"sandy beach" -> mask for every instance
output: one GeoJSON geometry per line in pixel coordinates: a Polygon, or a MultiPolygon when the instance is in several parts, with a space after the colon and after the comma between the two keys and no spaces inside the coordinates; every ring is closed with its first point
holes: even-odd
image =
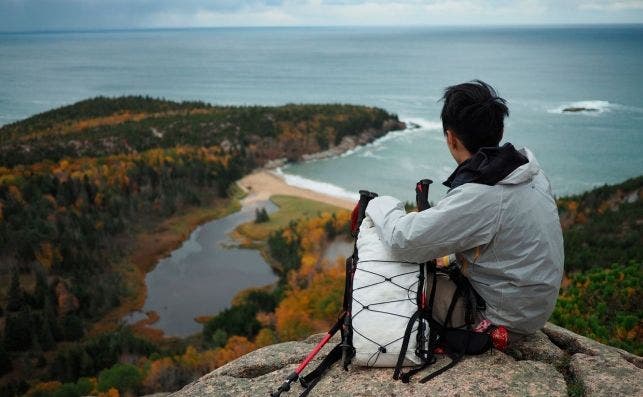
{"type": "Polygon", "coordinates": [[[306,189],[289,185],[280,176],[269,170],[259,170],[240,179],[237,183],[248,195],[241,201],[242,205],[250,204],[256,201],[268,200],[272,195],[289,195],[318,201],[333,205],[350,210],[354,208],[356,202],[351,200],[332,196],[306,189]]]}

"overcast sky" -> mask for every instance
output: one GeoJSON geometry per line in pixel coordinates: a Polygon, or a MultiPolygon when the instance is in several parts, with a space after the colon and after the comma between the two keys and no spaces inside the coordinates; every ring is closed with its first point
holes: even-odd
{"type": "Polygon", "coordinates": [[[404,0],[385,1],[381,0],[0,0],[0,31],[146,28],[173,27],[262,26],[363,25],[457,25],[540,24],[643,23],[643,0],[404,0]]]}

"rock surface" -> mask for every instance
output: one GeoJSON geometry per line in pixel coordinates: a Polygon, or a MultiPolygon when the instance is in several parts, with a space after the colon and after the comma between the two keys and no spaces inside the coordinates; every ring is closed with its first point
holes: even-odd
{"type": "MultiPolygon", "coordinates": [[[[410,397],[435,395],[462,396],[568,396],[568,389],[572,395],[599,396],[643,396],[643,359],[621,350],[604,345],[548,323],[543,330],[511,346],[506,353],[495,351],[478,356],[469,356],[447,372],[424,384],[418,382],[423,376],[448,363],[450,359],[440,356],[435,364],[414,377],[408,385],[392,379],[392,369],[371,369],[351,367],[347,373],[336,365],[331,368],[313,390],[309,396],[406,396],[410,397]]],[[[279,386],[320,339],[323,335],[314,335],[303,341],[283,343],[265,347],[246,355],[219,368],[171,395],[175,397],[210,396],[267,396],[279,386]]],[[[307,369],[313,369],[337,342],[337,337],[328,343],[307,369]]],[[[298,396],[303,389],[296,383],[291,391],[281,396],[298,396]]]]}

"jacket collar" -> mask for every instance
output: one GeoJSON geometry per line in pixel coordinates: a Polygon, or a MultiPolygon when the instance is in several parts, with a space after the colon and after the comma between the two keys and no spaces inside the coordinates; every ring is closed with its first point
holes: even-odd
{"type": "Polygon", "coordinates": [[[529,162],[525,156],[515,149],[511,143],[506,143],[502,146],[498,147],[485,147],[481,148],[471,157],[460,164],[443,184],[451,189],[462,185],[466,183],[477,183],[492,186],[498,183],[510,174],[517,168],[529,162]]]}

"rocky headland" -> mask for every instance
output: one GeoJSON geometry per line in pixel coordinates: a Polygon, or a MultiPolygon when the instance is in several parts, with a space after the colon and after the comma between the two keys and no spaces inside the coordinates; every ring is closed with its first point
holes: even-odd
{"type": "MultiPolygon", "coordinates": [[[[449,371],[424,384],[419,383],[420,373],[408,385],[392,379],[392,368],[370,369],[351,366],[347,373],[337,365],[331,368],[313,390],[309,396],[403,396],[410,397],[434,395],[457,396],[643,396],[643,358],[613,347],[608,346],[549,323],[542,330],[504,352],[495,350],[479,356],[469,356],[449,371]]],[[[318,334],[301,341],[276,344],[254,351],[215,370],[171,395],[175,397],[220,396],[267,396],[279,386],[324,335],[318,334]]],[[[309,371],[322,360],[335,343],[332,339],[309,366],[309,371]]],[[[424,371],[428,373],[448,363],[448,358],[440,357],[436,363],[424,371]]],[[[293,389],[281,396],[297,396],[304,389],[293,383],[293,389]]]]}

